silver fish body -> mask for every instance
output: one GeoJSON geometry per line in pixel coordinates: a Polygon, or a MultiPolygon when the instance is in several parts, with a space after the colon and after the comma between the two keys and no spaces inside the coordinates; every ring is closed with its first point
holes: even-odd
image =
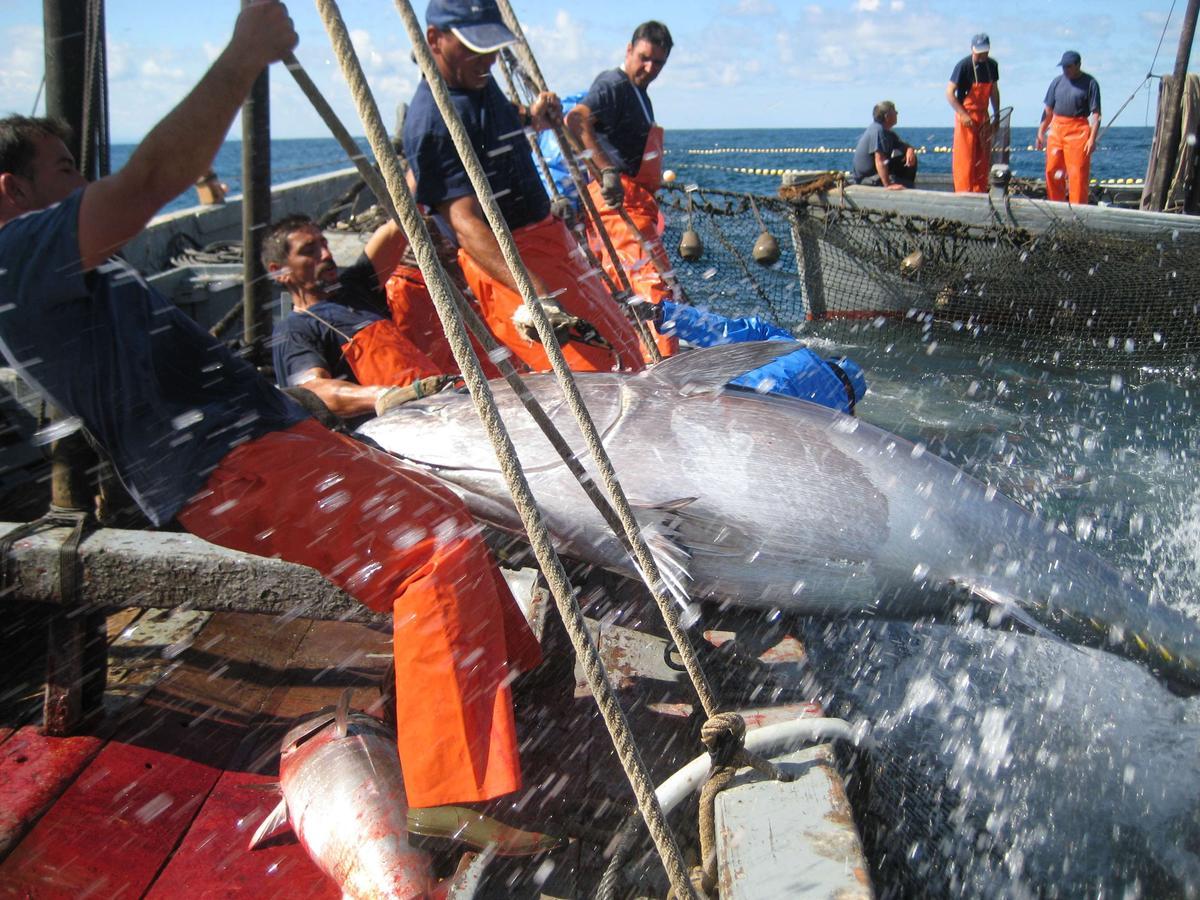
{"type": "MultiPolygon", "coordinates": [[[[652,530],[661,526],[684,552],[689,595],[809,615],[883,616],[906,619],[948,612],[967,600],[1081,643],[1095,644],[1144,662],[1181,684],[1200,687],[1197,626],[1173,610],[1156,605],[1128,578],[1068,536],[922,447],[850,416],[791,398],[714,388],[744,370],[748,360],[722,346],[673,358],[638,375],[582,372],[575,377],[627,495],[652,530]]],[[[396,456],[429,470],[455,487],[477,518],[517,532],[522,527],[469,396],[442,393],[366,423],[359,431],[396,456]]],[[[540,430],[506,385],[494,388],[500,410],[560,553],[633,576],[635,567],[540,430]]],[[[594,475],[574,422],[550,376],[531,376],[526,382],[594,475]]]]}
{"type": "Polygon", "coordinates": [[[252,839],[251,847],[282,824],[284,817],[316,865],[342,889],[344,897],[378,900],[385,898],[421,898],[433,896],[436,888],[428,855],[408,844],[407,805],[395,740],[380,721],[363,713],[351,713],[342,720],[332,712],[323,712],[293,728],[283,740],[280,764],[280,789],[284,799],[252,839]]]}

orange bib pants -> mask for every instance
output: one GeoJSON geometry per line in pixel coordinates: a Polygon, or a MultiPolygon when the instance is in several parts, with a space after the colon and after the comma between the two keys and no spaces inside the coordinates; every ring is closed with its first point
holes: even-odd
{"type": "Polygon", "coordinates": [[[382,453],[307,420],[284,431],[270,433],[231,451],[177,518],[189,532],[221,546],[310,566],[374,611],[393,613],[399,751],[409,805],[420,807],[487,800],[520,789],[521,781],[509,682],[510,667],[526,672],[540,661],[540,650],[463,503],[446,486],[382,453]]]}
{"type": "Polygon", "coordinates": [[[993,138],[988,112],[993,84],[976,82],[961,102],[971,119],[971,125],[964,125],[956,116],[955,123],[952,157],[953,180],[955,192],[987,193],[993,138]]]}
{"type": "Polygon", "coordinates": [[[1060,116],[1056,114],[1052,119],[1048,131],[1046,151],[1046,183],[1047,199],[1057,201],[1070,200],[1072,204],[1087,205],[1090,193],[1090,153],[1086,148],[1091,132],[1089,118],[1060,116]]]}
{"type": "MultiPolygon", "coordinates": [[[[563,291],[555,297],[564,310],[591,323],[612,349],[571,341],[563,345],[564,356],[571,370],[587,371],[638,370],[645,368],[637,331],[609,294],[598,273],[587,273],[579,247],[561,220],[550,215],[539,222],[522,227],[512,233],[526,266],[540,277],[550,292],[563,291]]],[[[514,324],[511,318],[523,301],[519,294],[495,280],[463,250],[459,250],[459,261],[467,281],[479,304],[485,321],[498,340],[534,371],[547,371],[549,364],[541,344],[530,340],[514,324]]]]}

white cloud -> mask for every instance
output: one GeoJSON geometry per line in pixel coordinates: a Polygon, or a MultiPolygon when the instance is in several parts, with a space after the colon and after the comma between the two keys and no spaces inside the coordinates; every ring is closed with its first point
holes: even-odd
{"type": "Polygon", "coordinates": [[[855,9],[856,11],[865,12],[873,12],[878,11],[880,4],[880,0],[856,0],[855,9]]]}
{"type": "Polygon", "coordinates": [[[779,8],[769,0],[740,0],[735,6],[723,8],[722,12],[729,15],[743,17],[752,17],[779,16],[779,8]]]}
{"type": "Polygon", "coordinates": [[[42,32],[41,27],[25,26],[14,26],[3,30],[3,46],[0,50],[0,95],[3,99],[2,115],[11,112],[30,113],[41,82],[44,64],[42,32]]]}

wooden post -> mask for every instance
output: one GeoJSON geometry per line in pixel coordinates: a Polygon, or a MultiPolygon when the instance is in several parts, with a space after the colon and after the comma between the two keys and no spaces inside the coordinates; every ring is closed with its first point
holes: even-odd
{"type": "Polygon", "coordinates": [[[1162,211],[1165,206],[1170,185],[1171,176],[1175,168],[1180,138],[1182,112],[1181,105],[1189,60],[1200,6],[1200,0],[1189,0],[1182,25],[1174,73],[1168,90],[1161,99],[1166,105],[1165,115],[1161,120],[1163,124],[1162,133],[1156,135],[1155,141],[1158,147],[1156,158],[1156,168],[1153,174],[1148,205],[1151,210],[1162,211]]]}
{"type": "MultiPolygon", "coordinates": [[[[244,343],[251,353],[251,362],[256,365],[265,361],[265,343],[271,332],[271,285],[260,260],[263,233],[271,218],[271,170],[269,76],[268,70],[264,70],[257,79],[242,109],[242,172],[243,194],[242,214],[243,272],[243,325],[244,343]]],[[[248,6],[251,0],[243,0],[243,6],[248,6]]]]}
{"type": "MultiPolygon", "coordinates": [[[[801,209],[793,203],[790,210],[791,229],[798,271],[800,278],[806,320],[824,320],[827,311],[824,291],[819,242],[816,238],[804,233],[800,223],[801,209]]],[[[804,216],[809,213],[804,209],[804,216]]]]}

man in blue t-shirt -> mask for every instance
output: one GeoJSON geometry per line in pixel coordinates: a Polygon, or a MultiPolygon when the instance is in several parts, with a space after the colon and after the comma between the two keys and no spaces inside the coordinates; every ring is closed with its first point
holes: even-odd
{"type": "MultiPolygon", "coordinates": [[[[589,271],[574,239],[560,220],[550,215],[549,199],[537,173],[525,134],[525,128],[548,129],[561,118],[561,105],[554,93],[541,93],[527,109],[508,102],[489,73],[499,49],[514,42],[516,37],[504,26],[495,0],[431,0],[427,10],[427,37],[433,58],[484,170],[493,195],[523,257],[538,297],[553,297],[564,312],[591,324],[600,341],[571,340],[562,349],[572,369],[607,371],[614,369],[637,370],[644,365],[637,333],[596,276],[589,271]]],[[[492,333],[533,370],[544,371],[550,367],[540,344],[533,343],[522,325],[523,299],[505,261],[427,82],[421,81],[409,106],[403,130],[404,151],[416,180],[416,200],[442,216],[460,245],[459,263],[492,333]]]]}
{"type": "MultiPolygon", "coordinates": [[[[600,169],[600,178],[589,183],[588,190],[619,261],[637,295],[653,303],[682,299],[662,273],[672,268],[661,242],[663,224],[655,194],[662,183],[663,129],[656,122],[648,90],[666,64],[674,44],[666,25],[652,20],[640,24],[633,32],[621,67],[599,73],[584,98],[567,113],[566,125],[600,169]]],[[[615,267],[598,235],[592,234],[592,245],[614,283],[621,283],[615,267]]],[[[657,344],[664,356],[677,351],[677,342],[659,335],[657,344]]]]}
{"type": "Polygon", "coordinates": [[[901,139],[893,130],[899,116],[893,101],[883,101],[875,105],[873,112],[873,121],[859,138],[854,155],[852,176],[855,183],[872,186],[881,186],[891,191],[914,187],[918,163],[915,150],[901,139]]]}
{"type": "Polygon", "coordinates": [[[245,97],[265,67],[290,53],[298,41],[286,8],[274,0],[255,0],[242,8],[230,41],[198,84],[144,139],[121,170],[91,184],[79,173],[59,122],[16,115],[0,119],[0,346],[6,362],[50,401],[80,422],[106,450],[133,497],[155,525],[175,520],[190,532],[222,546],[311,566],[373,610],[393,613],[398,696],[399,748],[409,803],[410,829],[528,853],[547,848],[542,836],[510,829],[458,804],[487,800],[520,789],[520,771],[509,684],[514,672],[538,664],[538,647],[463,504],[445,486],[352,439],[326,430],[112,255],[142,230],[154,214],[207,171],[245,97]]]}
{"type": "Polygon", "coordinates": [[[970,55],[960,59],[953,69],[945,91],[946,98],[955,113],[952,165],[955,192],[985,193],[987,189],[994,133],[999,124],[1000,99],[998,63],[991,56],[990,37],[983,32],[972,37],[970,55]],[[988,114],[989,104],[993,112],[990,120],[988,114]]]}
{"type": "Polygon", "coordinates": [[[1046,148],[1046,185],[1047,199],[1057,201],[1069,200],[1078,205],[1088,204],[1090,197],[1090,160],[1095,147],[1101,119],[1100,89],[1097,80],[1081,70],[1081,56],[1075,51],[1066,51],[1060,59],[1062,74],[1053,79],[1047,90],[1043,115],[1038,127],[1036,142],[1037,149],[1046,148]]]}

